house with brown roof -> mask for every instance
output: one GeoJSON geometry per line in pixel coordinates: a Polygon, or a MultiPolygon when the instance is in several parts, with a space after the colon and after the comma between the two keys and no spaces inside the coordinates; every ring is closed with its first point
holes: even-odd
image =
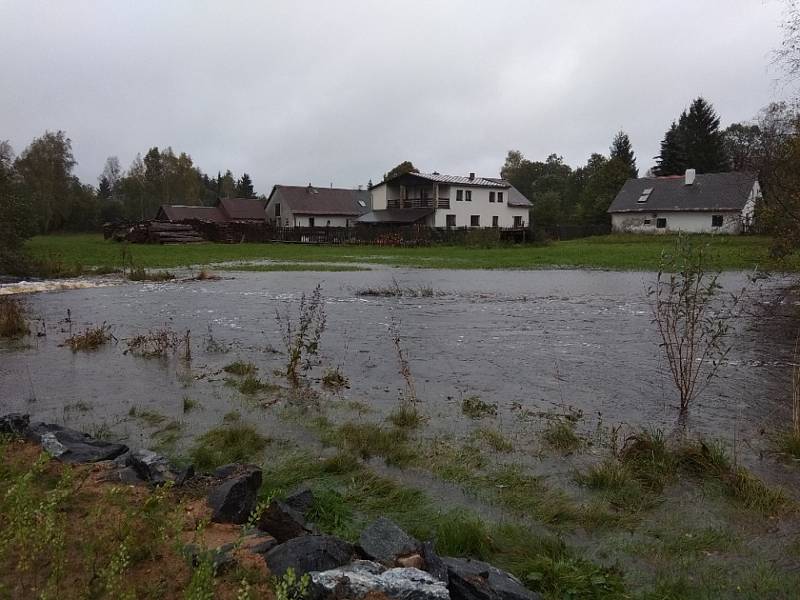
{"type": "Polygon", "coordinates": [[[349,227],[354,224],[358,218],[369,211],[369,192],[357,189],[315,187],[309,184],[308,186],[296,186],[274,185],[268,198],[266,206],[266,215],[267,221],[277,226],[288,227],[349,227]]]}
{"type": "Polygon", "coordinates": [[[216,206],[161,205],[155,217],[155,221],[180,222],[194,220],[213,223],[246,222],[256,223],[265,221],[264,201],[254,198],[224,198],[218,200],[216,206]]]}
{"type": "Polygon", "coordinates": [[[616,232],[659,233],[671,232],[736,234],[748,231],[754,224],[755,207],[762,197],[757,174],[746,172],[736,172],[697,174],[694,169],[687,169],[684,175],[631,179],[626,182],[608,209],[612,222],[612,229],[616,232]]]}
{"type": "Polygon", "coordinates": [[[505,179],[476,177],[474,173],[464,176],[443,175],[435,172],[430,174],[422,173],[405,173],[370,187],[372,211],[359,218],[359,223],[401,225],[419,224],[437,228],[477,228],[486,227],[523,229],[530,226],[531,202],[505,179]]]}

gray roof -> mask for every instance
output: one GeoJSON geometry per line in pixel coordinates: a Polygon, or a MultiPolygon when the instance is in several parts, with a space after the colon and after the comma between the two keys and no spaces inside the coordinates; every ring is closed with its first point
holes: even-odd
{"type": "Polygon", "coordinates": [[[295,186],[275,185],[268,199],[267,206],[274,199],[296,214],[323,215],[359,216],[369,211],[370,195],[368,191],[363,190],[306,186],[295,186]]]}
{"type": "Polygon", "coordinates": [[[466,176],[460,176],[444,175],[437,173],[403,173],[386,181],[374,185],[373,188],[402,177],[414,177],[436,183],[451,185],[499,188],[509,187],[508,183],[501,180],[487,178],[475,177],[471,179],[466,176]]]}
{"type": "Polygon", "coordinates": [[[693,184],[686,186],[684,176],[630,179],[625,183],[608,209],[608,213],[678,211],[741,211],[746,203],[757,180],[757,174],[744,172],[727,172],[729,173],[698,174],[693,184]],[[638,202],[646,190],[652,189],[645,202],[638,202]]]}
{"type": "Polygon", "coordinates": [[[358,223],[373,224],[381,223],[390,224],[412,224],[432,214],[435,210],[426,208],[388,209],[371,211],[360,217],[357,221],[358,223]]]}

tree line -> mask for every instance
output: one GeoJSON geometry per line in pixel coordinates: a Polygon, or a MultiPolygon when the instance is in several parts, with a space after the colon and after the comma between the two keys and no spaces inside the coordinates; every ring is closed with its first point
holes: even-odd
{"type": "Polygon", "coordinates": [[[16,157],[8,141],[0,141],[0,210],[6,214],[17,214],[23,225],[22,230],[26,235],[45,234],[56,231],[96,231],[104,221],[133,221],[152,218],[161,204],[214,205],[219,197],[256,197],[251,177],[245,172],[237,180],[230,169],[211,177],[196,166],[189,154],[182,152],[176,154],[171,147],[164,148],[152,147],[143,156],[137,155],[127,170],[123,170],[116,155],[107,159],[96,187],[82,183],[74,173],[75,161],[70,138],[63,131],[47,132],[35,139],[16,157]]]}

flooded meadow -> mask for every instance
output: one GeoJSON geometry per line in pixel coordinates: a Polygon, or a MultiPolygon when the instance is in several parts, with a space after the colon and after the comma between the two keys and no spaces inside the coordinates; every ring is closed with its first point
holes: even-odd
{"type": "MultiPolygon", "coordinates": [[[[744,557],[753,568],[736,576],[758,578],[765,563],[779,576],[799,560],[786,550],[800,529],[794,517],[775,522],[770,511],[741,506],[707,481],[672,479],[651,489],[637,481],[612,493],[592,479],[647,432],[658,440],[674,433],[679,404],[645,292],[656,276],[652,273],[575,270],[509,271],[458,271],[374,267],[357,271],[219,271],[220,278],[131,284],[104,277],[48,292],[48,283],[37,283],[24,298],[31,335],[0,345],[1,412],[27,412],[36,420],[59,423],[134,446],[153,448],[178,461],[186,460],[200,435],[230,423],[246,423],[270,441],[264,455],[265,467],[281,473],[287,460],[299,471],[339,451],[356,449],[369,469],[401,485],[422,490],[435,500],[501,523],[517,520],[553,533],[600,566],[622,569],[633,589],[648,589],[652,577],[672,578],[672,563],[662,556],[667,537],[725,532],[725,544],[713,536],[708,548],[725,545],[702,560],[701,573],[733,573],[744,557]],[[317,355],[301,367],[300,381],[287,380],[286,326],[299,326],[298,307],[319,284],[325,316],[317,355]],[[94,350],[71,350],[69,337],[105,324],[104,343],[94,350]],[[401,411],[411,406],[416,416],[409,420],[401,411]]],[[[701,447],[722,448],[734,465],[743,465],[767,485],[783,489],[779,504],[798,500],[798,466],[774,452],[774,435],[790,422],[795,303],[789,279],[776,276],[751,282],[745,273],[725,273],[720,281],[727,291],[748,290],[746,307],[731,324],[731,349],[714,378],[691,406],[687,436],[701,447]]],[[[695,566],[685,565],[679,576],[693,578],[695,566]]],[[[719,474],[716,485],[728,490],[729,480],[719,474]]]]}

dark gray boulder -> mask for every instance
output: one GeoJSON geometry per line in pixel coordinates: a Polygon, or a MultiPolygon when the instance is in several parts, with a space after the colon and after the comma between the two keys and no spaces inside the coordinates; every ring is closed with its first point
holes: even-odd
{"type": "Polygon", "coordinates": [[[387,569],[376,563],[369,561],[357,561],[349,565],[335,569],[312,573],[311,596],[316,600],[344,598],[358,600],[370,593],[379,593],[393,600],[449,600],[450,596],[446,585],[429,574],[416,568],[399,568],[387,569]]]}
{"type": "Polygon", "coordinates": [[[150,484],[158,486],[170,481],[179,487],[194,475],[194,467],[190,465],[185,469],[176,469],[167,458],[148,449],[139,449],[126,454],[124,464],[128,468],[133,469],[141,480],[150,484]]]}
{"type": "Polygon", "coordinates": [[[308,488],[303,488],[294,492],[284,499],[283,502],[289,507],[305,516],[307,516],[313,506],[315,499],[313,492],[308,488]]]}
{"type": "Polygon", "coordinates": [[[124,445],[95,439],[87,434],[54,424],[36,423],[27,429],[26,436],[33,441],[42,445],[43,449],[56,459],[68,463],[91,463],[112,460],[126,452],[129,448],[124,445]]]}
{"type": "Polygon", "coordinates": [[[396,561],[400,557],[421,553],[422,544],[389,519],[381,516],[363,530],[359,538],[359,545],[366,557],[389,566],[394,566],[396,561]]]}
{"type": "Polygon", "coordinates": [[[435,551],[432,542],[427,541],[422,544],[420,553],[426,565],[425,570],[437,579],[447,584],[449,583],[448,568],[444,561],[435,551]]]}
{"type": "Polygon", "coordinates": [[[332,536],[326,535],[306,535],[292,539],[273,548],[264,556],[268,568],[273,575],[280,577],[291,567],[299,575],[315,571],[326,571],[340,567],[351,562],[355,554],[355,549],[352,544],[332,536]]]}
{"type": "Polygon", "coordinates": [[[10,413],[0,417],[0,434],[8,434],[21,437],[25,435],[29,426],[30,421],[30,417],[28,414],[16,413],[10,413]]]}
{"type": "Polygon", "coordinates": [[[294,538],[311,533],[312,529],[306,524],[306,520],[302,513],[292,508],[284,502],[274,499],[264,511],[261,516],[258,523],[258,528],[269,533],[280,543],[282,543],[294,538]]]}
{"type": "Polygon", "coordinates": [[[484,562],[469,559],[447,558],[443,559],[448,569],[450,597],[454,600],[542,600],[540,595],[525,588],[520,581],[510,574],[484,562]]]}
{"type": "Polygon", "coordinates": [[[256,506],[258,491],[261,485],[262,477],[261,469],[253,465],[240,465],[236,471],[232,471],[230,477],[212,489],[208,495],[208,504],[213,509],[212,521],[222,523],[233,523],[240,524],[245,523],[256,506]]]}

